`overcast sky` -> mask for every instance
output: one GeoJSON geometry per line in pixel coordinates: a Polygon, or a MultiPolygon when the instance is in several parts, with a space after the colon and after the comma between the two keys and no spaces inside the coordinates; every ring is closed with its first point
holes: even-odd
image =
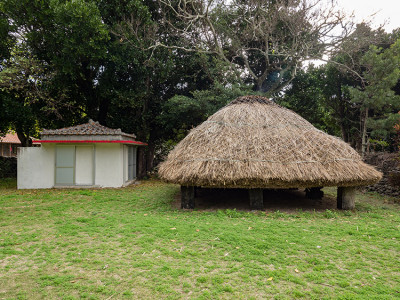
{"type": "Polygon", "coordinates": [[[341,7],[350,14],[353,10],[358,22],[364,19],[371,19],[371,15],[375,13],[373,25],[376,27],[380,24],[382,24],[386,21],[387,24],[384,27],[387,32],[390,32],[394,29],[400,27],[400,0],[337,0],[340,7],[341,7]]]}

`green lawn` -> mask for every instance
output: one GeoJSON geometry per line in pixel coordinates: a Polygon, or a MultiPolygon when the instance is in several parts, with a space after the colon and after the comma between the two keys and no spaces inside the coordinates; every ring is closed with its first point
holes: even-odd
{"type": "Polygon", "coordinates": [[[82,298],[95,299],[154,298],[243,299],[292,299],[296,298],[387,299],[400,298],[400,207],[390,199],[371,194],[358,194],[355,211],[347,212],[333,210],[319,211],[295,211],[291,213],[237,211],[233,209],[213,211],[180,211],[171,204],[179,191],[178,186],[152,181],[122,189],[76,190],[16,190],[14,181],[3,181],[0,185],[0,299],[41,299],[45,298],[74,299],[82,298]]]}

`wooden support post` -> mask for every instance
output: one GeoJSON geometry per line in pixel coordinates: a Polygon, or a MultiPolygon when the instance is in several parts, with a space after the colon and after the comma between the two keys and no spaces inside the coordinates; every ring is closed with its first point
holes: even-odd
{"type": "Polygon", "coordinates": [[[250,189],[248,190],[249,192],[250,208],[253,210],[262,210],[263,208],[263,189],[250,189]]]}
{"type": "Polygon", "coordinates": [[[194,186],[194,197],[198,197],[199,196],[199,192],[201,188],[201,186],[194,186]]]}
{"type": "Polygon", "coordinates": [[[194,187],[192,186],[181,186],[181,208],[184,209],[194,209],[195,205],[194,196],[194,187]]]}
{"type": "Polygon", "coordinates": [[[356,188],[354,187],[338,187],[337,192],[337,208],[340,209],[347,210],[354,209],[355,207],[355,200],[356,188]]]}
{"type": "Polygon", "coordinates": [[[306,196],[308,199],[312,199],[321,200],[323,197],[325,192],[321,191],[322,187],[312,187],[310,188],[306,188],[305,191],[306,192],[306,196]]]}

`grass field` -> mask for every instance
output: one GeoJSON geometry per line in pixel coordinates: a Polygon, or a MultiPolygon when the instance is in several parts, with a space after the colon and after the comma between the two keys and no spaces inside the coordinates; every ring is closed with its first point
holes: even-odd
{"type": "Polygon", "coordinates": [[[205,299],[314,299],[328,298],[341,299],[389,299],[400,298],[400,207],[390,199],[372,194],[357,194],[356,211],[321,210],[296,210],[290,213],[283,213],[278,210],[265,212],[238,211],[234,209],[182,211],[172,205],[179,191],[178,186],[152,181],[122,189],[76,190],[16,190],[14,180],[0,182],[0,299],[76,299],[80,298],[95,299],[165,298],[170,299],[188,298],[205,299]]]}

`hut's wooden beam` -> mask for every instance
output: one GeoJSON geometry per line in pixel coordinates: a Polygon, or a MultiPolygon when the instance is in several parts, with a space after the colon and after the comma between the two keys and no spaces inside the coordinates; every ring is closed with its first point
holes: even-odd
{"type": "Polygon", "coordinates": [[[181,208],[184,209],[194,209],[195,205],[194,194],[194,186],[181,186],[181,208]]]}
{"type": "Polygon", "coordinates": [[[250,208],[254,210],[262,210],[263,208],[263,189],[250,189],[248,190],[249,192],[250,208]]]}
{"type": "Polygon", "coordinates": [[[347,210],[354,209],[355,207],[355,200],[356,188],[354,187],[338,187],[337,192],[337,208],[340,209],[347,210]]]}

